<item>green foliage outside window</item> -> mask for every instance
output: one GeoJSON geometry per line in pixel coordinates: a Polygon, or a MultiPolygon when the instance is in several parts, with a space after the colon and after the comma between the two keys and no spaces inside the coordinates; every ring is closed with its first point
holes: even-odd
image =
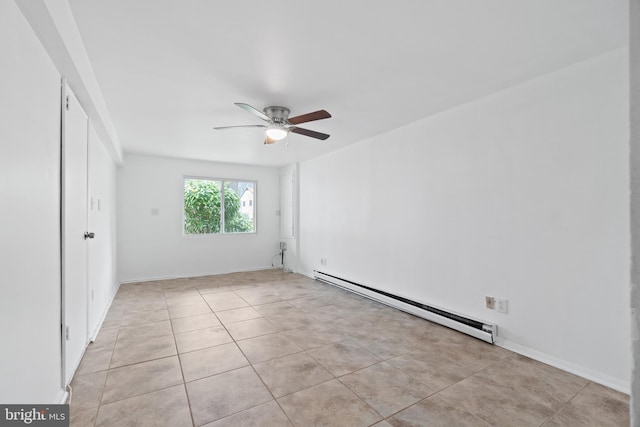
{"type": "Polygon", "coordinates": [[[238,183],[224,181],[224,204],[221,204],[221,181],[197,179],[185,179],[184,188],[184,234],[216,234],[221,232],[221,213],[224,209],[224,233],[231,233],[254,232],[254,221],[240,211],[240,197],[237,193],[238,183]]]}

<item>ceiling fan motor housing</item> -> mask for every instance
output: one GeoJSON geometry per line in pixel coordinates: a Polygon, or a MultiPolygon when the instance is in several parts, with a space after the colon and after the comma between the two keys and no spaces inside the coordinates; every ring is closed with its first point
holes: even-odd
{"type": "Polygon", "coordinates": [[[290,113],[290,110],[287,108],[279,106],[272,106],[264,108],[264,112],[267,116],[271,118],[274,123],[286,123],[287,120],[290,113]]]}

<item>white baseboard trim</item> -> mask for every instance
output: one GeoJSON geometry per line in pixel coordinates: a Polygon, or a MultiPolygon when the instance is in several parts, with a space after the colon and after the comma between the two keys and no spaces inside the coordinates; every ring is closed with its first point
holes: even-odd
{"type": "Polygon", "coordinates": [[[506,349],[554,367],[579,376],[594,382],[629,395],[631,389],[630,380],[624,380],[607,375],[567,361],[548,354],[500,337],[498,337],[495,344],[506,349]]]}
{"type": "Polygon", "coordinates": [[[108,303],[103,311],[99,321],[96,326],[96,327],[90,336],[89,343],[94,342],[100,330],[109,311],[115,298],[120,286],[118,282],[112,294],[108,303]]]}
{"type": "Polygon", "coordinates": [[[168,280],[182,279],[197,278],[237,273],[251,272],[265,270],[277,270],[282,268],[269,266],[267,266],[243,270],[237,270],[220,272],[200,273],[190,276],[181,275],[169,276],[163,276],[149,277],[137,279],[133,279],[121,280],[119,284],[140,283],[155,281],[168,280]]]}
{"type": "Polygon", "coordinates": [[[68,391],[64,389],[60,389],[59,393],[58,394],[57,400],[56,400],[58,404],[64,404],[66,403],[69,396],[69,392],[68,391]]]}

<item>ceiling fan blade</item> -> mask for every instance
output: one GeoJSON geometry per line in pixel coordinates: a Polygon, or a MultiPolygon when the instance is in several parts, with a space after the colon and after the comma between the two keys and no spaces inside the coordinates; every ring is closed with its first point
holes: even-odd
{"type": "Polygon", "coordinates": [[[293,127],[289,129],[290,131],[291,132],[314,138],[322,140],[326,140],[330,135],[298,127],[293,127]]]}
{"type": "Polygon", "coordinates": [[[215,127],[212,129],[217,130],[222,130],[236,128],[265,128],[268,126],[264,125],[239,125],[235,126],[231,126],[215,127]]]}
{"type": "Polygon", "coordinates": [[[293,117],[288,119],[288,122],[295,125],[296,124],[304,123],[312,121],[330,118],[332,117],[327,111],[323,110],[319,110],[314,112],[301,115],[293,117]]]}
{"type": "Polygon", "coordinates": [[[274,143],[277,142],[277,141],[273,139],[268,137],[267,135],[264,142],[264,145],[269,145],[274,143]]]}
{"type": "Polygon", "coordinates": [[[271,120],[268,116],[261,111],[255,108],[248,104],[244,103],[236,103],[234,104],[246,111],[262,119],[262,120],[269,121],[271,120]]]}

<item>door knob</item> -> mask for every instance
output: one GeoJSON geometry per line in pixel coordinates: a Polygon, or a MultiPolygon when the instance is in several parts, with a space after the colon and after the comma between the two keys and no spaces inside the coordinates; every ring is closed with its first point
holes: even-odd
{"type": "Polygon", "coordinates": [[[84,239],[93,239],[95,237],[95,233],[93,232],[85,232],[84,235],[84,239]]]}

